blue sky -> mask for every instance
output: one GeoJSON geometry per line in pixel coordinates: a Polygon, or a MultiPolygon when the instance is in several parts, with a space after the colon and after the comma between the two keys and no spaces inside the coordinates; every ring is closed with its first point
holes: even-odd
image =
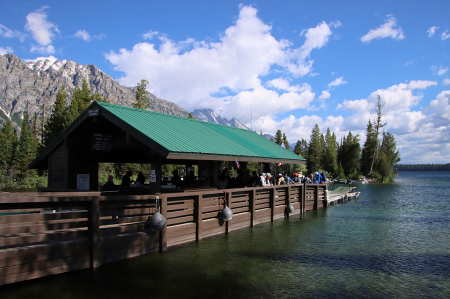
{"type": "Polygon", "coordinates": [[[149,81],[148,90],[159,97],[176,103],[189,111],[200,108],[211,108],[226,118],[236,118],[258,132],[274,134],[278,128],[285,132],[291,144],[302,138],[308,139],[316,122],[323,133],[329,127],[339,138],[349,133],[359,134],[363,142],[368,119],[374,119],[377,94],[385,101],[383,112],[387,130],[395,135],[403,163],[450,163],[450,23],[449,19],[450,1],[323,1],[82,1],[8,1],[0,11],[0,54],[13,53],[25,61],[48,58],[95,65],[124,85],[134,86],[143,78],[149,81]]]}

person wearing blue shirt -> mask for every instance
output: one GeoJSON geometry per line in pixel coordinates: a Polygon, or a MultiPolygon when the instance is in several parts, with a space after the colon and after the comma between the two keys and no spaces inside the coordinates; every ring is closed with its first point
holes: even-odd
{"type": "Polygon", "coordinates": [[[320,173],[316,172],[315,174],[317,175],[317,183],[320,183],[318,184],[323,183],[324,185],[325,181],[323,177],[320,173]]]}

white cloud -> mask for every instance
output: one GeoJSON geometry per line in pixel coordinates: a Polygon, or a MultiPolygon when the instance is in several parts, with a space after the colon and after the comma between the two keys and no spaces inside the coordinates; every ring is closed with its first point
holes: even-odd
{"type": "Polygon", "coordinates": [[[320,100],[324,100],[330,98],[331,96],[330,92],[326,90],[324,90],[319,97],[320,100]]]}
{"type": "Polygon", "coordinates": [[[27,35],[16,30],[11,30],[5,26],[1,24],[0,25],[0,36],[7,38],[19,38],[19,39],[22,43],[27,35]]]}
{"type": "MultiPolygon", "coordinates": [[[[257,10],[251,6],[242,6],[236,23],[226,29],[218,42],[204,41],[196,41],[192,38],[176,43],[163,34],[158,33],[159,47],[154,44],[146,42],[138,43],[130,50],[122,49],[117,53],[112,51],[104,56],[115,66],[115,70],[124,72],[125,76],[118,80],[126,86],[136,85],[143,77],[149,81],[148,90],[157,96],[179,104],[189,110],[200,108],[223,107],[227,116],[236,117],[233,113],[240,113],[239,109],[231,110],[226,107],[241,107],[256,93],[277,101],[269,103],[265,99],[260,99],[266,106],[270,104],[269,114],[275,111],[287,111],[293,107],[306,107],[314,96],[310,91],[311,87],[307,84],[291,86],[289,81],[281,78],[265,83],[261,81],[263,77],[276,72],[283,71],[292,76],[302,76],[311,72],[313,61],[309,59],[312,50],[324,47],[332,33],[326,22],[302,32],[306,39],[301,48],[293,48],[291,43],[286,40],[277,40],[270,34],[271,26],[265,24],[257,16],[257,10]],[[300,106],[294,102],[299,97],[304,101],[300,106]],[[292,98],[294,104],[283,102],[288,98],[292,98]],[[276,91],[268,90],[262,86],[278,89],[276,91]],[[284,108],[274,107],[284,105],[284,108]]],[[[251,118],[247,112],[243,121],[247,121],[251,118]]],[[[153,30],[146,37],[155,36],[153,30]]],[[[250,103],[245,104],[250,110],[250,103]]],[[[264,106],[261,111],[268,111],[264,106]]]]}
{"type": "Polygon", "coordinates": [[[45,54],[53,54],[55,53],[55,49],[54,46],[50,45],[44,46],[40,46],[32,45],[30,52],[34,53],[45,54]]]}
{"type": "Polygon", "coordinates": [[[143,34],[143,38],[145,39],[152,40],[156,35],[157,37],[158,33],[157,31],[153,31],[151,30],[143,34]]]}
{"type": "Polygon", "coordinates": [[[443,87],[444,86],[450,85],[450,79],[444,79],[442,83],[443,87]]]}
{"type": "Polygon", "coordinates": [[[438,75],[441,76],[448,72],[448,69],[450,68],[446,67],[445,68],[442,66],[441,65],[438,71],[438,75]]]}
{"type": "Polygon", "coordinates": [[[432,119],[430,122],[434,124],[434,126],[438,128],[442,126],[447,126],[450,130],[450,90],[446,90],[439,93],[435,100],[431,101],[429,106],[424,111],[430,111],[432,119]]]}
{"type": "Polygon", "coordinates": [[[344,81],[342,76],[338,78],[337,78],[333,81],[328,84],[328,88],[331,88],[335,86],[340,86],[338,85],[349,83],[346,81],[344,81]]]}
{"type": "Polygon", "coordinates": [[[75,34],[74,36],[80,38],[81,38],[85,41],[90,41],[91,39],[91,35],[90,37],[89,33],[84,30],[78,30],[75,34]]]}
{"type": "Polygon", "coordinates": [[[297,92],[301,92],[306,90],[311,91],[311,87],[308,83],[304,83],[300,86],[301,85],[295,85],[291,86],[289,81],[286,79],[282,78],[278,78],[276,79],[270,80],[266,82],[267,87],[272,88],[274,88],[283,91],[297,92]]]}
{"type": "MultiPolygon", "coordinates": [[[[52,65],[55,61],[59,60],[57,58],[52,55],[51,55],[47,57],[38,57],[34,59],[23,59],[23,60],[25,63],[30,62],[36,62],[40,60],[42,61],[49,60],[51,63],[52,65]]],[[[67,61],[65,60],[61,61],[64,63],[67,61]]]]}
{"type": "Polygon", "coordinates": [[[221,108],[220,114],[226,118],[230,118],[234,117],[246,123],[250,122],[250,118],[256,119],[264,116],[268,116],[272,117],[277,114],[298,109],[303,109],[308,107],[314,98],[315,94],[310,91],[304,91],[300,93],[292,92],[282,93],[280,96],[277,92],[260,87],[259,87],[249,91],[243,91],[231,98],[228,102],[224,102],[221,108]]]}
{"type": "Polygon", "coordinates": [[[434,36],[435,33],[438,28],[439,30],[439,27],[435,26],[431,26],[433,27],[430,27],[427,31],[429,35],[427,36],[431,37],[434,36]]]}
{"type": "Polygon", "coordinates": [[[26,18],[27,22],[25,26],[25,29],[31,32],[33,39],[37,42],[42,46],[46,46],[52,43],[52,40],[55,35],[55,33],[59,33],[57,26],[50,22],[46,21],[47,15],[44,11],[47,7],[45,6],[33,12],[28,14],[26,18]]]}
{"type": "Polygon", "coordinates": [[[441,38],[442,40],[446,40],[446,39],[450,38],[450,32],[449,34],[447,29],[446,31],[442,33],[441,38]]]}
{"type": "Polygon", "coordinates": [[[372,40],[378,38],[385,38],[390,37],[396,40],[399,40],[404,39],[404,35],[402,30],[400,27],[396,28],[397,26],[396,22],[398,21],[391,15],[388,15],[389,19],[382,25],[378,28],[376,29],[372,29],[365,35],[360,39],[362,40],[360,41],[369,43],[372,40]]]}
{"type": "Polygon", "coordinates": [[[14,52],[12,48],[10,47],[0,47],[0,55],[3,55],[8,53],[12,53],[14,52]]]}
{"type": "Polygon", "coordinates": [[[431,86],[437,85],[437,81],[414,80],[409,83],[401,83],[397,85],[394,85],[386,89],[380,89],[371,93],[367,99],[354,100],[352,101],[346,100],[337,108],[343,108],[350,111],[361,112],[361,113],[374,111],[378,100],[377,99],[378,95],[381,97],[385,105],[383,109],[386,114],[390,113],[395,114],[410,111],[410,108],[418,104],[423,96],[419,94],[412,92],[417,89],[425,89],[431,86]]]}

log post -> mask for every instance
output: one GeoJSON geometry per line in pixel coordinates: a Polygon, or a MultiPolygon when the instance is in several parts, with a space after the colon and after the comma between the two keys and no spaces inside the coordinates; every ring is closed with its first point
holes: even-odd
{"type": "MultiPolygon", "coordinates": [[[[225,199],[227,204],[230,209],[231,209],[231,192],[227,192],[226,194],[226,198],[223,199],[225,199]]],[[[226,229],[225,233],[227,234],[231,231],[229,229],[230,223],[232,220],[232,219],[228,221],[226,221],[226,229]]]]}
{"type": "Polygon", "coordinates": [[[303,183],[302,188],[302,213],[305,213],[306,211],[306,183],[303,183]]]}
{"type": "Polygon", "coordinates": [[[318,184],[314,186],[314,208],[312,209],[317,210],[318,208],[318,198],[319,186],[318,184]]]}
{"type": "MultiPolygon", "coordinates": [[[[286,196],[285,200],[286,206],[286,210],[287,208],[291,202],[291,186],[289,185],[287,185],[286,196]]],[[[285,213],[285,215],[288,219],[289,217],[289,212],[285,213]]]]}
{"type": "Polygon", "coordinates": [[[196,200],[195,201],[195,210],[196,232],[196,240],[197,242],[202,240],[202,207],[203,195],[201,194],[199,195],[198,195],[196,200]]]}
{"type": "Polygon", "coordinates": [[[88,207],[89,211],[88,216],[89,242],[90,240],[90,267],[93,269],[100,267],[99,256],[99,219],[100,211],[99,202],[99,198],[100,197],[96,196],[92,198],[88,207]]]}
{"type": "MultiPolygon", "coordinates": [[[[166,225],[159,233],[159,252],[163,252],[167,251],[167,224],[166,225]]],[[[160,196],[160,211],[161,215],[165,218],[167,223],[167,196],[160,196]]]]}
{"type": "Polygon", "coordinates": [[[275,188],[272,187],[270,190],[270,200],[271,216],[271,220],[273,223],[275,216],[275,188]]]}
{"type": "Polygon", "coordinates": [[[253,227],[254,227],[255,223],[255,206],[256,190],[253,188],[252,188],[249,193],[249,202],[251,215],[251,219],[250,226],[253,227]]]}

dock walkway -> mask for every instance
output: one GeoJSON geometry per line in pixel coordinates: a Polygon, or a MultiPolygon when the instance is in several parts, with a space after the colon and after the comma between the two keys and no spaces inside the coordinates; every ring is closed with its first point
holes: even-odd
{"type": "Polygon", "coordinates": [[[335,204],[339,202],[342,202],[359,197],[360,193],[361,192],[356,192],[356,187],[339,187],[332,191],[327,191],[327,196],[326,196],[324,204],[327,206],[335,204]]]}

